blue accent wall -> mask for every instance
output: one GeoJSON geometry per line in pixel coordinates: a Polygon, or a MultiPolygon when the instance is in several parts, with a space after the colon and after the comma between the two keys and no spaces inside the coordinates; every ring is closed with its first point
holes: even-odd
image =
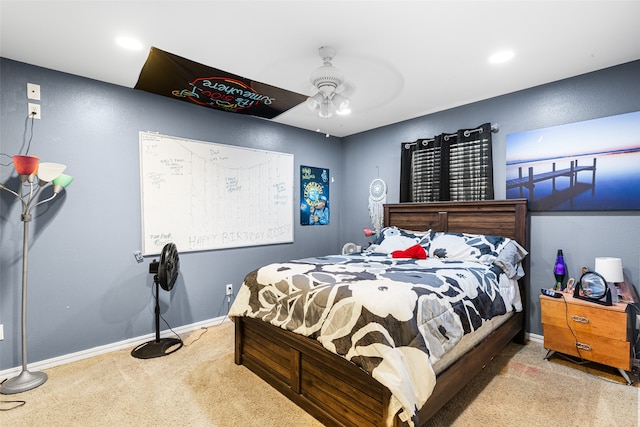
{"type": "MultiPolygon", "coordinates": [[[[344,213],[340,227],[340,236],[344,241],[365,242],[358,230],[368,223],[367,196],[369,183],[378,175],[387,182],[389,189],[387,201],[395,204],[399,199],[400,144],[463,128],[468,128],[488,122],[499,125],[499,132],[492,135],[494,163],[495,199],[504,199],[506,192],[506,134],[631,112],[640,110],[640,60],[599,71],[481,101],[351,136],[343,139],[344,180],[344,213]]],[[[553,213],[535,212],[530,214],[530,290],[526,297],[529,311],[527,331],[542,335],[538,300],[541,288],[552,287],[555,281],[552,271],[557,249],[563,249],[570,276],[579,279],[582,266],[593,267],[596,256],[621,257],[625,275],[640,290],[640,212],[636,211],[576,212],[553,213]]]]}
{"type": "MultiPolygon", "coordinates": [[[[30,224],[27,326],[29,363],[145,335],[155,332],[153,278],[148,271],[152,256],[138,264],[133,252],[141,249],[141,211],[138,136],[140,130],[199,140],[294,154],[294,209],[299,206],[299,172],[300,164],[328,168],[336,183],[342,182],[342,147],[339,139],[274,123],[268,120],[213,110],[141,91],[2,59],[1,64],[1,115],[0,152],[10,155],[25,152],[26,145],[31,138],[29,153],[37,155],[43,160],[68,164],[67,173],[76,179],[54,203],[38,207],[30,224]],[[41,85],[42,120],[27,120],[26,82],[41,85]]],[[[343,245],[338,232],[341,215],[332,215],[330,224],[322,227],[301,226],[296,210],[294,225],[294,243],[180,254],[181,272],[177,284],[170,293],[160,290],[161,314],[173,328],[222,316],[228,311],[224,285],[231,282],[237,292],[246,273],[266,263],[326,253],[338,253],[343,245]]],[[[0,370],[20,365],[22,234],[23,230],[17,198],[0,190],[0,225],[1,237],[0,274],[0,324],[4,325],[4,340],[0,342],[0,370]]],[[[10,156],[1,156],[0,181],[14,190],[18,188],[10,156]]],[[[332,184],[331,206],[341,206],[340,184],[332,184]]]]}
{"type": "MultiPolygon", "coordinates": [[[[246,273],[268,262],[339,252],[345,241],[367,244],[361,228],[371,226],[366,205],[370,181],[380,176],[389,186],[387,202],[398,202],[399,190],[400,143],[489,122],[500,125],[500,132],[493,134],[496,198],[504,198],[506,134],[640,110],[640,60],[630,63],[451,109],[340,139],[255,118],[216,111],[140,91],[46,69],[2,58],[0,62],[0,152],[10,155],[21,152],[30,144],[29,154],[36,154],[44,161],[65,163],[75,182],[54,202],[38,209],[30,226],[28,305],[28,362],[44,360],[155,332],[151,275],[147,272],[152,256],[138,264],[132,254],[141,247],[140,194],[138,136],[140,130],[212,142],[293,153],[297,172],[301,164],[331,169],[331,225],[307,228],[299,225],[299,193],[295,188],[295,243],[181,254],[181,274],[172,292],[161,291],[161,314],[173,328],[222,316],[227,310],[225,283],[233,283],[236,291],[246,273]],[[42,120],[27,120],[26,82],[41,84],[42,120]]],[[[592,265],[596,256],[620,256],[627,275],[638,287],[640,268],[640,216],[635,212],[532,213],[530,223],[530,278],[528,332],[542,334],[537,300],[541,288],[553,285],[552,267],[557,249],[563,248],[570,275],[577,276],[582,265],[592,265]]],[[[16,198],[4,191],[0,191],[0,324],[4,324],[4,340],[0,342],[0,370],[20,366],[20,331],[22,224],[16,198]]],[[[16,187],[10,157],[0,156],[0,182],[16,187]]]]}

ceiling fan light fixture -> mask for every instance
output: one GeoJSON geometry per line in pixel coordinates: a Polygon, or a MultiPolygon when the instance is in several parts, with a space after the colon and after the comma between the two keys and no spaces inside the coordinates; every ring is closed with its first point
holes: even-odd
{"type": "Polygon", "coordinates": [[[317,69],[311,74],[310,81],[316,88],[326,96],[327,96],[336,91],[336,90],[344,81],[344,74],[336,68],[331,65],[332,64],[328,62],[321,67],[317,69]]]}
{"type": "Polygon", "coordinates": [[[307,104],[310,109],[317,110],[319,117],[326,118],[333,116],[334,112],[341,114],[346,114],[350,112],[349,107],[349,100],[344,96],[337,92],[342,89],[344,81],[344,74],[338,69],[333,66],[331,62],[335,53],[334,49],[326,46],[319,49],[319,54],[323,61],[323,65],[311,73],[310,80],[311,84],[316,88],[317,93],[307,99],[307,104]]]}
{"type": "Polygon", "coordinates": [[[332,102],[336,108],[336,113],[340,115],[344,115],[350,113],[349,104],[350,106],[350,100],[339,93],[335,93],[332,98],[332,102]]]}
{"type": "Polygon", "coordinates": [[[320,93],[316,93],[316,94],[310,97],[308,97],[306,102],[309,109],[314,110],[318,109],[320,106],[324,98],[322,94],[320,93]]]}
{"type": "Polygon", "coordinates": [[[324,118],[328,118],[332,116],[333,114],[333,110],[332,105],[330,99],[326,98],[324,98],[320,104],[319,107],[318,113],[319,117],[324,118]]]}

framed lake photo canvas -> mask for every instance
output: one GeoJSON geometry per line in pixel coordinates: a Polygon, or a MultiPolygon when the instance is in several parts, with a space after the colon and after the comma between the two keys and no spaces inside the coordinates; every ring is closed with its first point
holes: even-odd
{"type": "Polygon", "coordinates": [[[506,199],[528,198],[530,211],[587,211],[640,210],[640,112],[635,112],[507,135],[506,152],[506,199]]]}

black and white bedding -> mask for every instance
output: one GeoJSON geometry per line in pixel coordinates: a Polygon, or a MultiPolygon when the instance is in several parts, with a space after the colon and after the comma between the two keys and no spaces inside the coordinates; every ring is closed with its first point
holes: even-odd
{"type": "Polygon", "coordinates": [[[410,232],[390,227],[382,231],[380,238],[362,254],[332,255],[271,264],[260,268],[247,275],[230,310],[229,316],[244,316],[258,318],[284,329],[316,339],[328,350],[354,363],[388,388],[392,394],[390,416],[400,411],[400,418],[412,424],[411,419],[432,393],[436,378],[432,366],[454,347],[465,335],[477,330],[490,319],[522,308],[516,280],[522,273],[520,262],[527,252],[513,240],[495,236],[469,235],[457,233],[410,232]],[[417,246],[424,250],[425,259],[406,249],[417,246]],[[410,258],[400,257],[407,253],[412,254],[410,258]]]}

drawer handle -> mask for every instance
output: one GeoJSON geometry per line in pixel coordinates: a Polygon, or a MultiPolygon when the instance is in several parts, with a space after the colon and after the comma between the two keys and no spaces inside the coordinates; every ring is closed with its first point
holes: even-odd
{"type": "Polygon", "coordinates": [[[582,350],[591,351],[592,349],[590,345],[578,342],[575,342],[575,345],[577,349],[582,350]]]}
{"type": "Polygon", "coordinates": [[[576,322],[581,323],[587,324],[589,323],[589,319],[584,317],[573,315],[575,316],[571,316],[572,320],[576,322]]]}

